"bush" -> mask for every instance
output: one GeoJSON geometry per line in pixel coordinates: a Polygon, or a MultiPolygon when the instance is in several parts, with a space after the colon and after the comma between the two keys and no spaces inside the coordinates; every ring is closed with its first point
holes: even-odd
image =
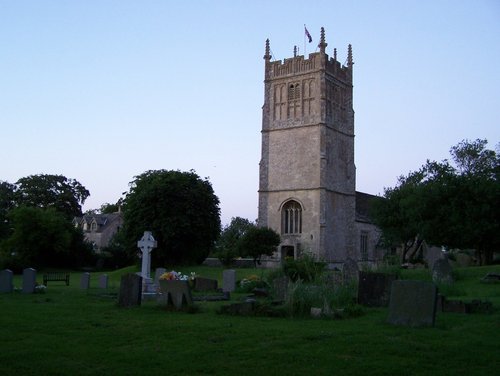
{"type": "Polygon", "coordinates": [[[304,253],[300,258],[296,260],[291,258],[287,258],[284,262],[282,267],[284,274],[290,278],[294,282],[299,280],[299,279],[305,282],[312,282],[318,280],[322,275],[326,267],[326,263],[316,261],[312,255],[308,253],[304,253]]]}

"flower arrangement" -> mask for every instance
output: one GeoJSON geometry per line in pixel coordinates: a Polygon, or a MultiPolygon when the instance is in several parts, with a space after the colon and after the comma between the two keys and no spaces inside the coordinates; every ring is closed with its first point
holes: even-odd
{"type": "Polygon", "coordinates": [[[191,272],[189,276],[172,270],[172,271],[164,273],[158,278],[161,280],[175,280],[188,281],[192,281],[196,278],[196,274],[195,272],[191,272]]]}
{"type": "Polygon", "coordinates": [[[46,290],[46,286],[42,284],[37,284],[35,287],[34,293],[43,294],[44,294],[46,290]]]}

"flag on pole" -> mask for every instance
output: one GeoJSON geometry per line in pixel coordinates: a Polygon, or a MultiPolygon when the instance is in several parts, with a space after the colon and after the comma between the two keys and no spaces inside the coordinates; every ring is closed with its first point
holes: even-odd
{"type": "Polygon", "coordinates": [[[305,34],[308,39],[309,44],[310,43],[312,42],[312,38],[310,34],[305,25],[304,24],[305,34]]]}

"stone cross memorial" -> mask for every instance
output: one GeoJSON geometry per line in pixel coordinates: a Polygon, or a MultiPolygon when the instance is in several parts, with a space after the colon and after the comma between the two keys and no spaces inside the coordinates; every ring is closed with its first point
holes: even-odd
{"type": "Polygon", "coordinates": [[[137,243],[138,248],[141,250],[142,256],[142,262],[141,273],[143,284],[143,292],[149,292],[149,287],[153,287],[152,281],[150,277],[151,259],[151,251],[157,247],[157,242],[152,235],[151,231],[145,231],[143,236],[137,243]]]}

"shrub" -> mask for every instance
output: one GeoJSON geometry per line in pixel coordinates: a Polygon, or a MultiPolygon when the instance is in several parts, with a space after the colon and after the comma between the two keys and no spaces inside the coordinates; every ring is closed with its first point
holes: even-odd
{"type": "Polygon", "coordinates": [[[284,274],[290,278],[293,281],[301,280],[305,282],[312,282],[318,280],[322,275],[326,267],[326,263],[316,261],[313,256],[309,253],[304,253],[300,258],[296,260],[291,258],[287,258],[284,262],[282,267],[284,274]]]}

